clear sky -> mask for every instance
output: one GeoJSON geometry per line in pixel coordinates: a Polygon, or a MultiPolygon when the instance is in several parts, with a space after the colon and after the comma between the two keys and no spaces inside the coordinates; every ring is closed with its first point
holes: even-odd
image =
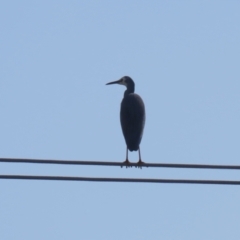
{"type": "MultiPolygon", "coordinates": [[[[0,126],[0,157],[108,161],[125,161],[125,145],[120,126],[119,113],[124,87],[116,85],[106,86],[107,82],[117,80],[125,75],[131,76],[136,83],[136,92],[141,95],[145,103],[147,116],[141,151],[144,162],[219,164],[240,164],[240,71],[240,1],[204,1],[142,1],[112,1],[108,0],[98,1],[12,1],[0,2],[0,107],[1,111],[0,126]]],[[[109,240],[133,239],[198,240],[240,240],[240,187],[234,186],[118,183],[0,180],[0,240],[100,239],[109,240]]],[[[129,169],[117,167],[47,166],[23,164],[0,164],[0,174],[58,175],[67,176],[205,179],[240,180],[238,171],[166,169],[129,169]]],[[[136,162],[138,158],[137,151],[129,154],[130,161],[136,162]]]]}

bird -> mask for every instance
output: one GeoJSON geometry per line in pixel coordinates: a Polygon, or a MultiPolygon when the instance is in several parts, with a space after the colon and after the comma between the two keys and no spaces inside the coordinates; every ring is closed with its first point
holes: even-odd
{"type": "Polygon", "coordinates": [[[141,158],[140,145],[143,134],[145,123],[146,116],[145,111],[145,107],[144,103],[142,99],[138,94],[134,93],[135,89],[135,84],[131,77],[125,76],[118,80],[108,83],[105,85],[118,84],[125,86],[127,89],[125,90],[120,109],[120,119],[122,131],[124,136],[127,148],[126,149],[126,159],[123,164],[128,166],[131,164],[128,158],[128,150],[133,151],[138,151],[139,155],[139,160],[137,164],[140,168],[144,163],[141,158]]]}

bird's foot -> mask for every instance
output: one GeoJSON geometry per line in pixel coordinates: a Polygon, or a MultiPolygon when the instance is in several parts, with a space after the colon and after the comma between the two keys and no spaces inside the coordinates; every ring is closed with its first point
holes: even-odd
{"type": "Polygon", "coordinates": [[[140,159],[139,160],[136,167],[138,167],[138,168],[142,169],[142,167],[145,163],[140,159]]]}
{"type": "Polygon", "coordinates": [[[126,168],[131,167],[133,167],[129,164],[131,164],[129,160],[127,159],[121,164],[124,164],[120,167],[123,168],[121,167],[126,166],[126,168]]]}

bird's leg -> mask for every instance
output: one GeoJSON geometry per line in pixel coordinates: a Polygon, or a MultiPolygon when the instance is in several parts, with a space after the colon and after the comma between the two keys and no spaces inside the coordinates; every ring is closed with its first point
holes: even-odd
{"type": "MultiPolygon", "coordinates": [[[[128,148],[126,148],[126,159],[123,163],[123,165],[126,165],[126,168],[131,167],[130,164],[131,164],[129,160],[128,159],[128,148]]],[[[122,167],[122,166],[121,165],[121,167],[122,167]]]]}
{"type": "Polygon", "coordinates": [[[139,165],[136,167],[141,168],[143,167],[141,166],[145,163],[141,160],[141,157],[140,146],[138,151],[139,153],[139,160],[137,164],[139,165]]]}

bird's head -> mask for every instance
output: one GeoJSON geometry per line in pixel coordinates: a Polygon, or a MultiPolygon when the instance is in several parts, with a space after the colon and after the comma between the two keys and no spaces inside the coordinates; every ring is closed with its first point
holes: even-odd
{"type": "Polygon", "coordinates": [[[125,76],[120,79],[119,80],[107,83],[106,85],[114,84],[118,84],[126,86],[129,91],[131,89],[134,93],[134,87],[135,85],[133,80],[128,76],[125,76]]]}

